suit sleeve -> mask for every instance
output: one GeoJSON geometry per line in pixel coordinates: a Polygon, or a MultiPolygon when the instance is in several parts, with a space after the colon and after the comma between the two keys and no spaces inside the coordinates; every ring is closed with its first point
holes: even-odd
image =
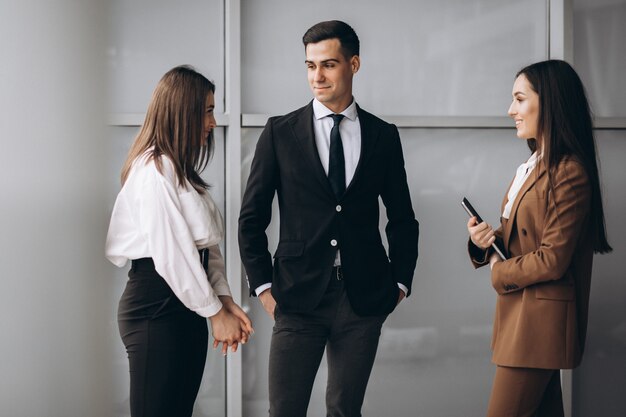
{"type": "Polygon", "coordinates": [[[388,222],[385,229],[389,245],[389,257],[392,271],[392,275],[396,282],[402,284],[409,289],[408,297],[411,293],[411,286],[418,255],[418,245],[419,225],[416,219],[412,206],[407,180],[402,149],[398,129],[392,125],[392,131],[390,135],[391,151],[381,198],[386,208],[388,222]]]}
{"type": "Polygon", "coordinates": [[[589,214],[590,206],[591,190],[588,179],[583,167],[575,161],[564,161],[558,166],[553,179],[553,189],[548,192],[547,210],[545,216],[540,246],[534,251],[494,264],[491,276],[494,289],[500,294],[504,294],[513,290],[520,290],[530,285],[562,278],[571,264],[572,257],[581,237],[582,227],[587,224],[586,219],[589,214]]]}
{"type": "Polygon", "coordinates": [[[258,141],[242,203],[239,221],[239,229],[238,233],[240,253],[246,272],[250,291],[250,295],[255,295],[254,290],[264,284],[271,283],[273,274],[271,256],[268,249],[268,239],[265,231],[271,221],[272,207],[272,201],[278,185],[278,167],[274,149],[272,119],[270,119],[266,125],[258,141]]]}

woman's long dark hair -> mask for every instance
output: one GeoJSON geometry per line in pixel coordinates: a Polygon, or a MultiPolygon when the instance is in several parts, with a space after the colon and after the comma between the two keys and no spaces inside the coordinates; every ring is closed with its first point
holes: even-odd
{"type": "MultiPolygon", "coordinates": [[[[584,87],[577,73],[567,62],[559,60],[547,60],[530,65],[520,70],[516,76],[524,75],[539,97],[539,115],[537,137],[542,138],[543,146],[543,158],[550,181],[554,170],[564,157],[571,156],[582,164],[589,178],[591,189],[591,206],[590,217],[593,236],[593,248],[595,253],[606,253],[613,250],[608,243],[602,201],[591,112],[584,87]]],[[[537,148],[537,140],[530,139],[526,142],[533,153],[537,148]]]]}
{"type": "Polygon", "coordinates": [[[153,159],[160,173],[162,168],[161,155],[167,156],[173,163],[179,185],[186,189],[185,178],[201,194],[210,187],[200,176],[212,155],[214,144],[212,131],[206,141],[203,135],[204,129],[203,124],[207,95],[215,92],[215,85],[202,75],[189,66],[180,66],[172,69],[163,76],[155,88],[144,122],[130,149],[121,174],[122,185],[126,181],[134,161],[148,149],[152,148],[149,158],[153,159]]]}

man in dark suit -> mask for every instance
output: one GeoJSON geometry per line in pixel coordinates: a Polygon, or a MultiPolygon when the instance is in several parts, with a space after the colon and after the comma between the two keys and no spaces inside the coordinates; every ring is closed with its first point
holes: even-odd
{"type": "Polygon", "coordinates": [[[415,219],[408,188],[401,145],[397,128],[362,110],[352,97],[352,80],[360,65],[358,36],[350,26],[340,20],[317,23],[303,37],[309,81],[315,99],[305,106],[284,116],[270,118],[259,139],[244,197],[239,222],[239,245],[252,296],[258,296],[268,314],[275,319],[270,351],[269,370],[270,415],[274,417],[305,417],[315,376],[325,349],[328,361],[327,416],[359,416],[367,384],[375,357],[382,325],[387,316],[410,291],[417,258],[418,223],[415,219]],[[275,192],[278,197],[280,216],[280,240],[272,262],[265,231],[271,219],[271,207],[275,192]],[[385,205],[388,221],[386,228],[389,250],[385,251],[379,230],[379,196],[385,205]]]}

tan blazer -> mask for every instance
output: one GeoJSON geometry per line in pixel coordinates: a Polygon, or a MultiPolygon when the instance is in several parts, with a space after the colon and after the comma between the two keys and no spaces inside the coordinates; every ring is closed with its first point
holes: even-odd
{"type": "MultiPolygon", "coordinates": [[[[591,190],[588,178],[581,163],[567,158],[558,165],[550,187],[544,164],[540,162],[523,185],[514,203],[508,221],[502,218],[502,224],[496,233],[503,241],[509,259],[495,264],[491,274],[492,284],[498,295],[494,320],[492,346],[494,363],[503,366],[555,369],[572,369],[580,364],[585,342],[593,251],[593,245],[589,219],[591,190]]],[[[488,264],[488,254],[472,244],[470,239],[470,256],[476,268],[488,264]]],[[[501,212],[508,199],[505,194],[501,212]]]]}

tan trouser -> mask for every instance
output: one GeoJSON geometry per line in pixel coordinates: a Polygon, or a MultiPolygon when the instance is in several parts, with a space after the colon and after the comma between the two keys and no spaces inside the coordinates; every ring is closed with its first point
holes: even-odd
{"type": "Polygon", "coordinates": [[[498,366],[495,374],[487,417],[564,417],[559,370],[552,370],[529,368],[518,368],[498,366]]]}

